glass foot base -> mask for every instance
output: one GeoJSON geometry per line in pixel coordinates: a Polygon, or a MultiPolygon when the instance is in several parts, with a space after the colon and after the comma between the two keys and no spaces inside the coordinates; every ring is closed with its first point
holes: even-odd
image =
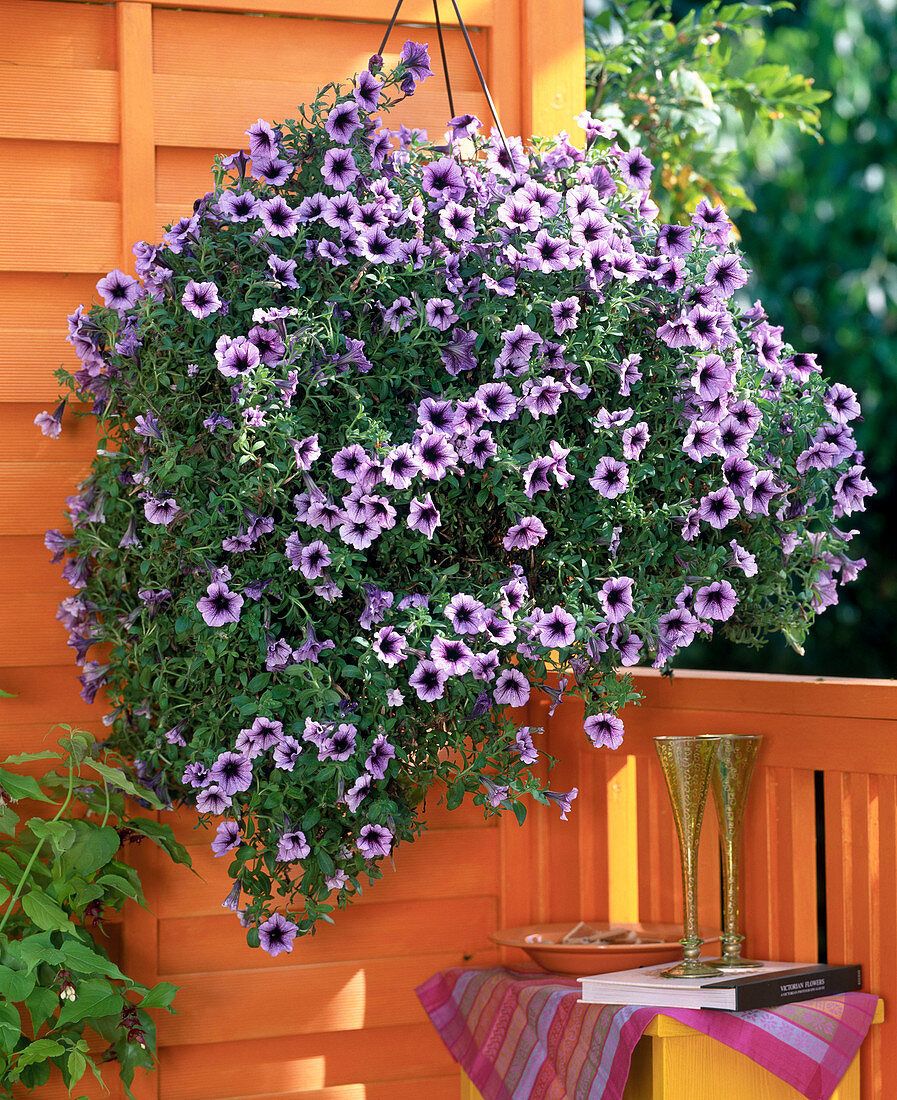
{"type": "Polygon", "coordinates": [[[686,960],[667,970],[660,972],[659,976],[669,978],[693,978],[722,976],[722,970],[708,961],[686,960]]]}
{"type": "Polygon", "coordinates": [[[747,959],[738,956],[733,958],[723,957],[706,960],[708,963],[716,968],[725,969],[760,968],[763,964],[758,961],[747,959]]]}

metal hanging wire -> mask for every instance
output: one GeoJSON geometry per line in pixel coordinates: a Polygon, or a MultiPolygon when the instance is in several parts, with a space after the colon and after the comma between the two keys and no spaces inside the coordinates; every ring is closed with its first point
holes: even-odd
{"type": "MultiPolygon", "coordinates": [[[[508,170],[513,171],[514,162],[508,142],[477,57],[465,23],[460,12],[457,0],[451,0],[454,10],[485,98],[508,160],[508,170]]],[[[441,21],[439,13],[438,0],[433,0],[434,14],[451,117],[456,117],[450,80],[441,21]]],[[[404,0],[398,0],[395,9],[387,27],[378,52],[382,56],[393,28],[399,16],[404,0]]]]}

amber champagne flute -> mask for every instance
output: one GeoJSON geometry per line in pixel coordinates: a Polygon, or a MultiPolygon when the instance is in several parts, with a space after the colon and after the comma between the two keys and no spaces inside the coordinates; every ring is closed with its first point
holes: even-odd
{"type": "Polygon", "coordinates": [[[654,741],[670,797],[679,843],[683,885],[684,915],[683,961],[661,974],[670,978],[718,977],[722,972],[719,968],[700,960],[702,941],[699,934],[697,906],[697,861],[701,826],[707,799],[708,788],[720,738],[710,735],[690,737],[655,737],[654,741]]]}
{"type": "Polygon", "coordinates": [[[761,963],[741,957],[741,946],[744,938],[739,929],[740,840],[748,792],[761,740],[761,735],[732,735],[721,735],[711,783],[719,826],[723,868],[724,912],[721,958],[712,960],[713,964],[726,969],[756,967],[761,963]]]}

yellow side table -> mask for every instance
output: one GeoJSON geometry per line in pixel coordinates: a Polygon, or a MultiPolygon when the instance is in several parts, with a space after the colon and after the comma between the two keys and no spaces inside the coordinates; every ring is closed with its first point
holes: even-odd
{"type": "MultiPolygon", "coordinates": [[[[723,1094],[727,1100],[801,1100],[800,1094],[789,1085],[758,1065],[746,1056],[687,1026],[661,1015],[650,1023],[633,1051],[630,1075],[622,1100],[719,1100],[723,1094]]],[[[858,1053],[838,1087],[830,1100],[860,1100],[860,1062],[858,1053]]],[[[482,1100],[481,1095],[462,1070],[460,1100],[482,1100]]],[[[873,1024],[883,1021],[883,1002],[879,1000],[873,1024]]]]}

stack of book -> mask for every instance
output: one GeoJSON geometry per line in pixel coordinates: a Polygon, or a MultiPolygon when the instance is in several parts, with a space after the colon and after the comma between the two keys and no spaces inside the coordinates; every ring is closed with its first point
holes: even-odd
{"type": "Polygon", "coordinates": [[[730,971],[717,978],[669,978],[662,975],[669,965],[638,968],[580,978],[583,1003],[683,1008],[711,1008],[738,1011],[762,1008],[774,1008],[800,1001],[860,990],[862,982],[862,971],[859,965],[807,965],[785,962],[763,962],[751,970],[730,971]]]}

